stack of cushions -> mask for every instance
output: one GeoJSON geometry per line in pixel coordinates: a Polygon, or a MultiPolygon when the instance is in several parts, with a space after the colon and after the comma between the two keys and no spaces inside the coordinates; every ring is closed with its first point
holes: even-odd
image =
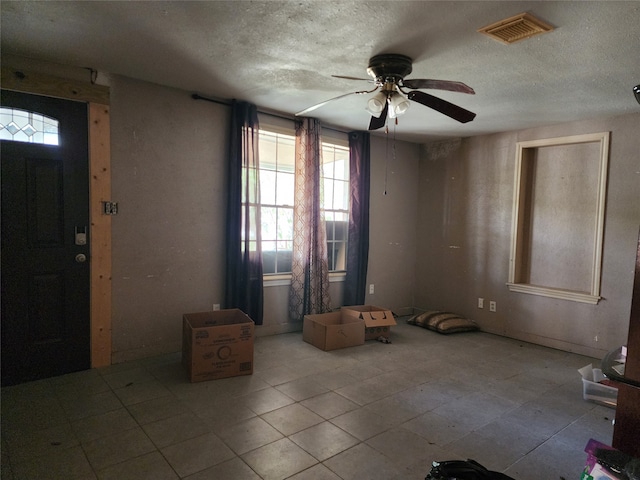
{"type": "Polygon", "coordinates": [[[451,312],[435,311],[429,311],[410,317],[406,323],[429,329],[442,334],[446,334],[462,332],[475,331],[479,330],[478,325],[473,321],[451,312]]]}

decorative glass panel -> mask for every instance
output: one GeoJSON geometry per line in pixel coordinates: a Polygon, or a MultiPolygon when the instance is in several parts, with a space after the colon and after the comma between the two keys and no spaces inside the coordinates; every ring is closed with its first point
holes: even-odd
{"type": "Polygon", "coordinates": [[[22,110],[4,107],[0,107],[0,139],[5,140],[44,144],[49,145],[59,145],[59,140],[58,127],[59,123],[58,120],[36,113],[22,110]]]}

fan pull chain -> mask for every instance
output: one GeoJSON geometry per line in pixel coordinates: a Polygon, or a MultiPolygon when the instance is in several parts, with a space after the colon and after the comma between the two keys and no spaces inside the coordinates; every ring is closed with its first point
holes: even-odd
{"type": "MultiPolygon", "coordinates": [[[[388,177],[389,155],[389,133],[388,124],[385,127],[386,140],[385,161],[385,169],[384,192],[385,197],[388,193],[387,191],[388,177]]],[[[392,152],[393,160],[395,164],[396,156],[396,134],[397,126],[398,122],[396,117],[394,125],[393,134],[392,152]]]]}
{"type": "Polygon", "coordinates": [[[388,171],[388,161],[389,153],[388,155],[389,145],[389,132],[388,125],[389,124],[385,125],[386,144],[385,153],[385,171],[384,190],[384,194],[386,197],[387,193],[387,189],[388,171]]]}
{"type": "Polygon", "coordinates": [[[398,123],[398,119],[396,117],[393,132],[393,145],[392,149],[393,153],[393,162],[395,165],[396,157],[396,132],[398,123]]]}

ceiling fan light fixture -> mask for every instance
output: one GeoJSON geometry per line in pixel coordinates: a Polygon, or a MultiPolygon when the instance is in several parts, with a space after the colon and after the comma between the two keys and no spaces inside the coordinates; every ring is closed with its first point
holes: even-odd
{"type": "Polygon", "coordinates": [[[409,109],[410,103],[408,99],[403,95],[399,93],[395,93],[390,97],[389,102],[390,106],[389,113],[390,118],[395,118],[405,113],[409,109]]]}
{"type": "Polygon", "coordinates": [[[366,110],[370,113],[374,115],[379,115],[383,110],[387,101],[387,95],[385,91],[380,91],[369,99],[366,110]]]}
{"type": "MultiPolygon", "coordinates": [[[[475,94],[473,89],[461,82],[455,81],[428,79],[411,79],[405,80],[405,76],[412,72],[412,60],[403,54],[379,54],[370,59],[367,72],[374,80],[376,86],[372,90],[351,92],[333,98],[312,106],[296,114],[296,116],[302,116],[335,100],[354,94],[373,94],[368,99],[365,108],[372,116],[367,130],[377,130],[387,125],[387,118],[396,119],[407,111],[411,103],[416,102],[462,123],[470,122],[475,118],[476,114],[447,101],[421,91],[420,89],[435,89],[470,94],[475,94]]],[[[366,80],[353,77],[336,76],[340,78],[344,78],[356,80],[366,80]]]]}

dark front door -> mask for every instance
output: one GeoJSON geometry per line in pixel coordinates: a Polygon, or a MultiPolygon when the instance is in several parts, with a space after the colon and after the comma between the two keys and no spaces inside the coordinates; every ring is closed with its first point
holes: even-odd
{"type": "Polygon", "coordinates": [[[2,108],[1,175],[1,337],[2,385],[9,385],[90,368],[89,185],[87,103],[2,91],[0,102],[2,108]],[[40,143],[42,135],[32,133],[43,128],[41,114],[57,122],[57,136],[52,132],[56,128],[45,127],[47,142],[58,145],[40,143]],[[14,139],[39,139],[34,143],[6,139],[15,133],[14,139]],[[20,110],[11,118],[9,110],[20,110]]]}

